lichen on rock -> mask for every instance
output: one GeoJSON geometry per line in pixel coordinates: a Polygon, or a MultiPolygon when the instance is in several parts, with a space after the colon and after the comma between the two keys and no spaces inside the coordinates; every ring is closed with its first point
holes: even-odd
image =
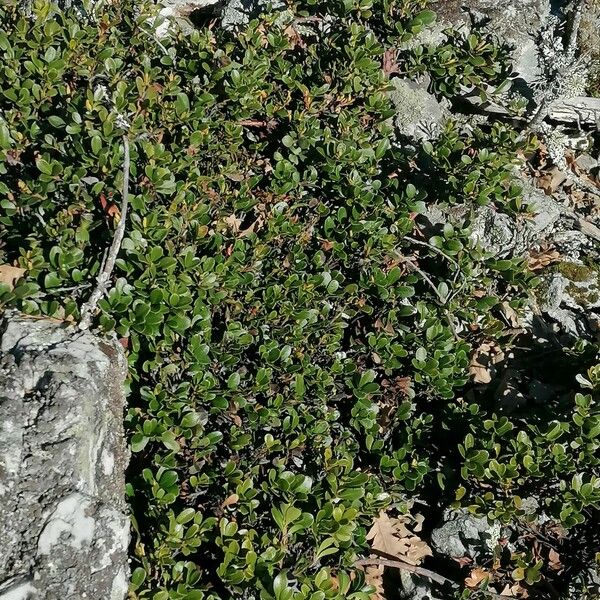
{"type": "Polygon", "coordinates": [[[129,458],[123,431],[124,389],[126,362],[119,345],[57,322],[27,318],[11,312],[0,323],[0,518],[0,536],[3,548],[0,554],[0,600],[39,598],[50,600],[77,598],[124,600],[128,585],[127,553],[129,537],[129,523],[125,501],[125,469],[129,458]]]}

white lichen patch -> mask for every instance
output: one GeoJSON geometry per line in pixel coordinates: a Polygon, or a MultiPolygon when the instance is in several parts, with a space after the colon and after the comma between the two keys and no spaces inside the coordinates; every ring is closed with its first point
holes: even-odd
{"type": "Polygon", "coordinates": [[[41,597],[37,588],[29,581],[25,581],[5,591],[0,591],[0,600],[33,600],[41,597]]]}
{"type": "Polygon", "coordinates": [[[114,458],[114,454],[106,450],[102,454],[102,459],[101,457],[103,473],[107,476],[113,472],[115,463],[114,458]]]}
{"type": "Polygon", "coordinates": [[[38,539],[38,553],[43,554],[49,554],[56,545],[62,544],[65,539],[67,544],[80,550],[85,544],[89,544],[93,541],[95,526],[95,520],[85,514],[90,507],[90,502],[83,495],[75,493],[60,502],[48,520],[38,539]]]}

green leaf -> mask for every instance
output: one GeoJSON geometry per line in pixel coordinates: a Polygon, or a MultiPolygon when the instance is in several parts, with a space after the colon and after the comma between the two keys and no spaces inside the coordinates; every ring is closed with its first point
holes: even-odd
{"type": "Polygon", "coordinates": [[[91,142],[91,144],[92,152],[97,155],[99,154],[102,148],[102,141],[100,137],[98,136],[93,136],[91,142]]]}
{"type": "Polygon", "coordinates": [[[41,158],[36,163],[38,168],[42,173],[50,175],[52,174],[52,165],[45,160],[41,158]]]}
{"type": "Polygon", "coordinates": [[[146,446],[149,440],[150,439],[140,433],[137,433],[132,436],[131,443],[131,448],[133,452],[141,452],[146,446]]]}
{"type": "Polygon", "coordinates": [[[60,117],[56,115],[52,115],[48,117],[48,121],[53,127],[58,128],[63,128],[66,124],[64,120],[60,117]]]}
{"type": "Polygon", "coordinates": [[[172,431],[168,430],[162,434],[161,439],[166,448],[172,451],[179,451],[180,447],[179,443],[176,438],[175,434],[172,431]]]}

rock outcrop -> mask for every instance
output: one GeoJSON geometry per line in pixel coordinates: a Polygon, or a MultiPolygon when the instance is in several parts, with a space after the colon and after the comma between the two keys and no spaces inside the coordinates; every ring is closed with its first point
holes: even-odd
{"type": "Polygon", "coordinates": [[[0,600],[58,599],[123,600],[128,588],[128,561],[129,522],[125,500],[125,469],[129,459],[123,431],[124,387],[126,361],[119,345],[57,322],[27,318],[11,312],[0,323],[0,600]]]}

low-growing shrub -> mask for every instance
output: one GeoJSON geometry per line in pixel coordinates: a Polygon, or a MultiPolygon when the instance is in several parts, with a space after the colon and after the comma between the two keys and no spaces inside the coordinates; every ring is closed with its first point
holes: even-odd
{"type": "MultiPolygon", "coordinates": [[[[74,322],[90,292],[119,216],[124,134],[131,145],[131,210],[112,289],[101,302],[97,326],[116,333],[127,350],[130,367],[130,408],[127,419],[133,453],[128,486],[134,528],[131,598],[368,599],[373,591],[353,564],[369,547],[365,536],[374,518],[387,506],[403,512],[411,498],[469,489],[477,504],[501,519],[513,513],[478,491],[482,484],[504,489],[517,478],[541,476],[549,461],[564,500],[559,515],[567,525],[580,522],[585,502],[597,502],[595,485],[587,476],[571,485],[570,472],[597,465],[592,459],[541,455],[550,440],[556,445],[567,426],[528,428],[453,401],[457,390],[467,385],[471,345],[504,335],[498,305],[505,300],[517,311],[532,280],[520,260],[495,261],[473,243],[468,232],[447,224],[434,236],[424,239],[417,222],[429,201],[475,207],[490,202],[499,210],[519,211],[519,195],[511,174],[517,149],[529,146],[505,125],[469,133],[450,123],[441,138],[417,152],[394,142],[383,57],[388,48],[406,42],[434,19],[423,0],[342,0],[329,3],[295,2],[232,33],[207,24],[190,34],[157,40],[155,9],[123,2],[102,8],[94,21],[40,1],[27,19],[13,6],[0,7],[0,263],[13,263],[24,274],[14,285],[0,284],[0,305],[74,322]],[[465,456],[454,465],[440,465],[440,433],[453,419],[462,421],[455,434],[465,456]]],[[[507,70],[488,40],[469,38],[467,60],[453,59],[452,90],[459,80],[475,85],[507,70]]],[[[416,74],[446,65],[448,48],[403,52],[400,72],[416,74]]],[[[572,418],[579,440],[594,449],[596,408],[582,395],[572,418]]]]}

